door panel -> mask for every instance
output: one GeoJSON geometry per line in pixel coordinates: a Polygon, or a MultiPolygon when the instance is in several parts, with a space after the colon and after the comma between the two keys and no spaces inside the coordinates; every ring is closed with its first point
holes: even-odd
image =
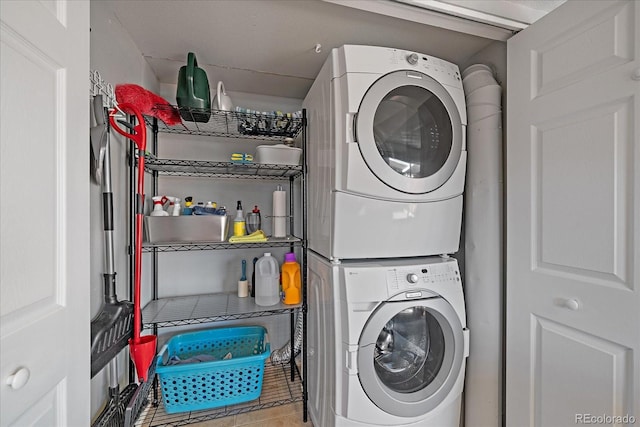
{"type": "Polygon", "coordinates": [[[633,378],[631,349],[550,320],[533,316],[532,321],[533,339],[536,352],[533,357],[534,399],[534,425],[547,426],[576,424],[578,414],[619,415],[631,413],[631,402],[625,399],[628,393],[631,378],[633,378]],[[564,403],[557,406],[558,400],[564,403]]]}
{"type": "Polygon", "coordinates": [[[577,82],[616,66],[633,61],[635,43],[634,4],[620,4],[596,15],[588,17],[582,22],[572,21],[574,26],[554,30],[555,37],[531,49],[532,63],[532,99],[577,82]]]}
{"type": "Polygon", "coordinates": [[[633,133],[632,98],[625,98],[563,116],[554,117],[547,122],[533,125],[532,182],[534,186],[532,197],[534,270],[543,269],[546,273],[571,275],[582,280],[598,283],[602,280],[610,282],[612,286],[629,285],[628,263],[631,238],[629,234],[629,202],[633,195],[628,192],[633,183],[629,161],[633,155],[631,137],[633,133]],[[571,164],[581,165],[579,168],[569,168],[571,164]]]}
{"type": "Polygon", "coordinates": [[[59,1],[42,2],[0,1],[1,65],[1,91],[0,200],[1,245],[0,250],[0,378],[2,382],[0,425],[82,426],[90,423],[89,389],[90,369],[89,334],[89,172],[88,167],[89,1],[59,1]]]}
{"type": "Polygon", "coordinates": [[[631,1],[566,2],[565,4],[508,41],[507,140],[507,211],[506,426],[575,426],[578,416],[589,414],[638,417],[640,397],[640,293],[637,285],[640,279],[640,144],[640,84],[631,77],[640,65],[639,6],[631,1]]]}

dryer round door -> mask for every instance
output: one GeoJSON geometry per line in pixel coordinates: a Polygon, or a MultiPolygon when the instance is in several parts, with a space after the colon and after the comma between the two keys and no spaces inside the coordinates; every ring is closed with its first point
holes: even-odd
{"type": "Polygon", "coordinates": [[[413,71],[397,71],[383,76],[372,84],[364,96],[360,105],[355,126],[356,138],[362,155],[368,167],[383,183],[399,191],[414,194],[422,194],[430,192],[440,187],[451,177],[460,159],[463,142],[463,129],[460,114],[452,97],[442,85],[432,78],[422,73],[413,71]]]}
{"type": "Polygon", "coordinates": [[[359,379],[365,393],[374,404],[389,414],[407,417],[423,415],[437,407],[449,395],[461,372],[464,361],[464,340],[461,322],[450,304],[442,298],[384,303],[373,312],[361,333],[357,355],[359,379]]]}

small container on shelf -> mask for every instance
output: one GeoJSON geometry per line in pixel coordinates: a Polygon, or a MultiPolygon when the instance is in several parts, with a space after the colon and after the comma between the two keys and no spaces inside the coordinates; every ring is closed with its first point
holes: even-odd
{"type": "Polygon", "coordinates": [[[178,217],[160,216],[155,217],[147,216],[144,218],[145,222],[145,241],[155,244],[168,243],[211,242],[225,242],[227,239],[230,221],[228,215],[183,215],[178,217]]]}
{"type": "Polygon", "coordinates": [[[288,146],[284,144],[277,144],[273,145],[260,145],[256,147],[256,161],[261,164],[271,164],[294,165],[299,165],[302,151],[300,148],[288,146]]]}

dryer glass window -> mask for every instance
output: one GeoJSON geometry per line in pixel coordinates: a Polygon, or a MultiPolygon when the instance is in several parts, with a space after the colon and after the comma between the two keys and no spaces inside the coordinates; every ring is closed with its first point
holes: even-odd
{"type": "Polygon", "coordinates": [[[388,165],[395,171],[404,176],[412,178],[422,178],[430,176],[439,171],[445,163],[451,151],[453,141],[452,124],[448,113],[444,105],[438,97],[425,88],[416,86],[401,86],[389,92],[378,105],[374,117],[373,133],[378,151],[388,165]]]}
{"type": "Polygon", "coordinates": [[[384,327],[378,336],[374,353],[374,366],[379,379],[390,389],[400,393],[413,393],[426,387],[435,379],[442,366],[445,353],[445,341],[443,331],[437,319],[427,311],[425,307],[415,306],[404,310],[395,315],[384,327]]]}

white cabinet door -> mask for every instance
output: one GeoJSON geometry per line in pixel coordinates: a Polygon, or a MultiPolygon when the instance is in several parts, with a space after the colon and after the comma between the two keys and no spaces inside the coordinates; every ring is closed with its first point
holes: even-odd
{"type": "Polygon", "coordinates": [[[640,81],[640,3],[635,1],[570,1],[508,41],[507,148],[507,283],[506,426],[570,426],[596,422],[606,425],[622,425],[631,416],[640,424],[640,81]]]}
{"type": "Polygon", "coordinates": [[[89,69],[89,1],[6,1],[0,1],[1,106],[0,197],[1,244],[0,249],[0,388],[1,392],[0,426],[86,426],[90,424],[90,396],[89,229],[88,111],[89,69]]]}

